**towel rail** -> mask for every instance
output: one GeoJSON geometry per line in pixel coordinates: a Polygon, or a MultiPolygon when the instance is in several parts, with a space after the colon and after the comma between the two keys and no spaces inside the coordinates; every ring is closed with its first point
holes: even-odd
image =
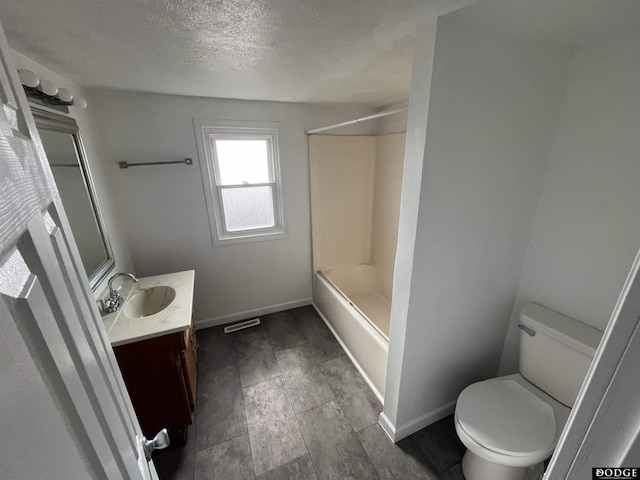
{"type": "Polygon", "coordinates": [[[183,160],[170,161],[162,162],[151,162],[129,163],[125,161],[118,162],[119,167],[123,169],[126,168],[139,166],[160,165],[177,164],[181,164],[192,165],[193,163],[192,158],[186,158],[183,160]]]}

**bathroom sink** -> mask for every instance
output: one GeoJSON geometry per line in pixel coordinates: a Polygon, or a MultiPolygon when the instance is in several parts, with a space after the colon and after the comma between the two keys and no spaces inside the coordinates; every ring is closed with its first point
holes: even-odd
{"type": "Polygon", "coordinates": [[[124,311],[125,315],[132,318],[141,318],[150,316],[159,313],[169,306],[174,300],[176,296],[176,290],[170,286],[156,286],[147,289],[143,289],[133,294],[125,306],[124,311]]]}
{"type": "Polygon", "coordinates": [[[196,273],[192,270],[145,277],[137,277],[139,281],[129,287],[129,291],[122,291],[121,295],[126,299],[120,309],[103,317],[103,321],[108,334],[111,345],[115,347],[187,330],[192,327],[193,301],[193,296],[196,273]]]}

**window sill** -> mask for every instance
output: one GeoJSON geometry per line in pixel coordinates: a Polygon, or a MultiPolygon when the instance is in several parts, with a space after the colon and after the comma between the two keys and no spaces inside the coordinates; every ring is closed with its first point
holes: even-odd
{"type": "Polygon", "coordinates": [[[283,239],[288,238],[288,234],[283,231],[278,231],[274,232],[250,234],[244,233],[237,235],[229,234],[221,237],[217,236],[213,238],[213,246],[219,246],[232,245],[246,243],[258,242],[283,239]]]}

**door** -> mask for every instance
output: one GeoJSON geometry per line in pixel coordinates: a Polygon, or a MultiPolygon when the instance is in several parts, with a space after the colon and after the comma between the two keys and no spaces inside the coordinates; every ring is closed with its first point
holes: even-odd
{"type": "Polygon", "coordinates": [[[27,479],[158,479],[154,468],[144,460],[140,444],[141,432],[98,312],[59,196],[56,189],[23,91],[9,57],[7,42],[0,27],[0,248],[0,477],[27,479]]]}
{"type": "Polygon", "coordinates": [[[601,478],[637,478],[640,467],[640,396],[638,392],[638,366],[640,362],[640,253],[639,251],[616,305],[583,385],[568,420],[548,469],[545,473],[544,480],[580,480],[592,477],[592,469],[603,468],[635,467],[635,473],[629,470],[617,475],[601,475],[601,478]]]}

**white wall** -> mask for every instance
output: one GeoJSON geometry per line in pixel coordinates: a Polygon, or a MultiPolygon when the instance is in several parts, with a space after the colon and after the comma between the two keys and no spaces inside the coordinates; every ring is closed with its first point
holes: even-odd
{"type": "Polygon", "coordinates": [[[426,141],[426,135],[437,26],[437,16],[422,21],[416,31],[414,45],[419,45],[419,49],[414,48],[412,67],[412,84],[407,115],[407,126],[398,232],[396,260],[394,266],[393,291],[390,320],[386,383],[384,398],[384,409],[380,416],[380,423],[385,431],[394,441],[400,439],[403,432],[398,432],[398,411],[401,399],[402,372],[404,364],[405,347],[407,343],[407,312],[409,307],[411,286],[413,271],[413,260],[416,244],[417,221],[426,141]]]}
{"type": "Polygon", "coordinates": [[[202,326],[218,324],[311,302],[311,258],[308,154],[305,127],[306,110],[305,105],[201,98],[104,90],[91,90],[88,97],[95,109],[101,134],[110,148],[107,162],[113,194],[119,199],[120,211],[119,220],[127,230],[137,273],[144,276],[189,269],[196,271],[194,320],[202,326]],[[285,216],[288,238],[275,240],[212,247],[192,121],[194,117],[219,120],[279,121],[279,145],[285,216]],[[176,160],[192,156],[195,165],[154,166],[118,169],[117,161],[139,162],[176,160]]]}
{"type": "MultiPolygon", "coordinates": [[[[443,18],[438,23],[432,76],[414,77],[411,96],[431,80],[431,87],[414,256],[408,259],[400,241],[395,274],[394,303],[400,277],[411,261],[411,280],[404,335],[394,335],[402,330],[402,305],[393,307],[389,366],[384,415],[395,429],[396,440],[451,412],[456,398],[463,388],[472,382],[496,375],[515,294],[543,181],[565,84],[569,52],[548,48],[459,27],[443,18]]],[[[420,151],[409,132],[423,128],[409,113],[407,151],[420,151]]],[[[417,198],[409,198],[403,193],[401,209],[411,210],[417,198]]],[[[408,152],[405,160],[405,189],[407,184],[411,156],[408,152]]],[[[401,239],[408,222],[403,225],[401,212],[401,239]]],[[[430,46],[416,46],[427,54],[430,46]]]]}
{"type": "MultiPolygon", "coordinates": [[[[110,167],[106,161],[107,157],[104,142],[94,123],[94,118],[97,113],[97,107],[90,103],[84,111],[71,107],[69,116],[76,120],[83,142],[88,163],[93,177],[96,193],[103,215],[116,262],[114,272],[134,271],[128,240],[113,198],[111,194],[110,167]]],[[[41,78],[52,80],[57,86],[69,88],[74,94],[86,97],[86,93],[80,87],[13,50],[14,65],[17,69],[24,68],[31,70],[41,78]]],[[[105,279],[93,291],[97,298],[102,293],[106,287],[107,278],[105,279]]]]}
{"type": "Polygon", "coordinates": [[[640,94],[638,90],[640,83],[640,35],[636,34],[607,40],[580,50],[572,65],[568,91],[565,98],[543,190],[519,287],[501,365],[502,374],[517,370],[518,341],[517,326],[519,309],[528,301],[535,301],[602,330],[605,328],[640,244],[640,94]]]}

